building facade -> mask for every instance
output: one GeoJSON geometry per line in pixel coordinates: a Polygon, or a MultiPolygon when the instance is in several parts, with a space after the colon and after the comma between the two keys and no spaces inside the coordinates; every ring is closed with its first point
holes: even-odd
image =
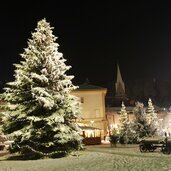
{"type": "MultiPolygon", "coordinates": [[[[118,64],[117,66],[117,77],[115,85],[115,94],[114,98],[115,104],[114,106],[106,107],[106,116],[108,125],[108,129],[109,131],[114,128],[116,128],[118,127],[120,123],[119,120],[120,116],[121,106],[122,101],[127,103],[132,105],[126,105],[126,109],[128,116],[128,120],[129,122],[133,122],[135,118],[133,111],[135,104],[134,105],[130,103],[130,100],[128,103],[128,99],[126,95],[125,89],[125,85],[121,75],[120,69],[118,64]],[[119,103],[116,103],[117,102],[119,103]]],[[[171,133],[171,110],[166,110],[168,109],[157,107],[159,106],[154,106],[158,118],[161,135],[165,132],[171,133]]]]}
{"type": "Polygon", "coordinates": [[[107,124],[105,106],[105,98],[107,90],[107,89],[97,86],[92,85],[88,83],[87,83],[80,85],[78,89],[71,93],[74,95],[80,98],[81,106],[81,117],[78,122],[79,124],[80,125],[86,127],[84,126],[100,129],[101,131],[101,138],[104,139],[104,138],[107,134],[107,124]]]}
{"type": "MultiPolygon", "coordinates": [[[[115,105],[108,107],[109,106],[106,107],[105,101],[107,90],[106,88],[101,87],[89,84],[89,81],[84,84],[80,85],[78,89],[71,93],[74,95],[80,98],[81,106],[81,117],[78,121],[79,125],[81,125],[83,129],[83,131],[89,130],[85,137],[101,137],[101,140],[108,136],[110,131],[114,128],[120,127],[119,126],[120,122],[119,121],[122,101],[126,101],[128,100],[126,95],[124,82],[122,78],[120,70],[119,65],[117,65],[117,76],[115,84],[115,94],[113,98],[116,101],[120,103],[114,103],[115,105]],[[100,136],[99,133],[99,129],[100,131],[100,136]]],[[[160,127],[161,132],[170,132],[171,134],[171,112],[155,106],[155,110],[157,113],[159,121],[160,127]]],[[[130,106],[125,104],[128,117],[129,122],[133,122],[135,118],[133,111],[135,104],[131,104],[130,106]]]]}

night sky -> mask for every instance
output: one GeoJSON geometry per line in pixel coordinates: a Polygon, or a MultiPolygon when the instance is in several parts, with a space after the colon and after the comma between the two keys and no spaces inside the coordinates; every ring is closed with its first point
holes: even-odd
{"type": "Polygon", "coordinates": [[[163,2],[148,3],[142,2],[132,3],[120,1],[114,4],[103,2],[92,3],[84,2],[62,3],[59,1],[37,1],[33,2],[29,1],[22,4],[12,3],[1,4],[0,17],[1,26],[0,27],[0,54],[1,58],[0,67],[0,81],[4,82],[12,80],[14,71],[13,63],[18,63],[21,59],[19,54],[23,53],[23,49],[27,47],[27,41],[36,27],[38,21],[44,18],[54,27],[54,35],[58,37],[59,49],[67,60],[66,64],[73,66],[68,73],[76,76],[73,81],[77,84],[82,84],[87,77],[92,84],[103,85],[108,82],[116,81],[116,64],[119,63],[124,80],[149,79],[155,78],[159,80],[171,80],[171,4],[163,2]]]}

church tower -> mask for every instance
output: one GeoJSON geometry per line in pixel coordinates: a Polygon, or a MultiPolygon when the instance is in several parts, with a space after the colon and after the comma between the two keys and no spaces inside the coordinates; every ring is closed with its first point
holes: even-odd
{"type": "Polygon", "coordinates": [[[125,86],[124,82],[123,82],[119,66],[117,63],[117,77],[115,85],[115,100],[120,101],[125,100],[126,99],[125,86]]]}

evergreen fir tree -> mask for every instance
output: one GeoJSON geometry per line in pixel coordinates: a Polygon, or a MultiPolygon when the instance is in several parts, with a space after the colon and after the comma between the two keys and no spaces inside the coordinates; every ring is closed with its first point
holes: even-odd
{"type": "Polygon", "coordinates": [[[119,122],[120,120],[120,132],[125,132],[126,126],[127,128],[128,121],[128,117],[125,105],[124,106],[124,102],[122,102],[122,107],[121,108],[119,122]]]}
{"type": "Polygon", "coordinates": [[[56,38],[52,32],[53,29],[45,19],[38,22],[37,27],[32,35],[32,39],[29,39],[28,43],[28,47],[21,56],[23,60],[19,64],[15,64],[16,69],[14,74],[15,80],[7,84],[3,96],[3,100],[7,103],[5,116],[7,117],[3,128],[5,134],[8,134],[14,142],[10,148],[10,152],[19,152],[24,156],[31,158],[53,157],[59,157],[64,156],[71,152],[71,151],[80,149],[81,145],[81,138],[79,133],[79,129],[75,121],[80,113],[80,106],[79,99],[70,94],[77,87],[72,84],[73,76],[66,75],[66,71],[71,68],[65,64],[66,60],[63,58],[63,54],[58,52],[58,43],[56,43],[56,38]]]}
{"type": "Polygon", "coordinates": [[[119,128],[120,136],[120,142],[122,143],[126,143],[127,141],[127,136],[128,122],[128,117],[125,105],[124,106],[124,102],[122,102],[122,107],[121,108],[119,120],[120,122],[119,128]]]}
{"type": "Polygon", "coordinates": [[[157,114],[154,109],[154,107],[152,103],[152,101],[149,97],[148,104],[148,106],[146,112],[148,123],[150,124],[151,128],[152,129],[154,133],[153,132],[154,135],[157,134],[158,129],[159,125],[158,121],[157,114]]]}
{"type": "Polygon", "coordinates": [[[134,143],[135,131],[134,132],[132,128],[132,124],[130,121],[129,123],[128,116],[125,105],[124,106],[124,102],[122,102],[122,106],[121,108],[119,122],[120,120],[119,131],[119,137],[120,143],[134,143]]]}
{"type": "Polygon", "coordinates": [[[136,133],[136,138],[138,142],[139,140],[140,139],[144,137],[147,137],[152,136],[152,132],[150,124],[149,124],[147,119],[146,114],[143,103],[138,102],[137,101],[136,106],[133,111],[135,116],[135,120],[133,125],[133,129],[136,133]]]}

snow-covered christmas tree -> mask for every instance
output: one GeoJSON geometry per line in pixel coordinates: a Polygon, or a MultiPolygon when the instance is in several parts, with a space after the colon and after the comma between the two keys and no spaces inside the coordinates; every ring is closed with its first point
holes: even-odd
{"type": "Polygon", "coordinates": [[[119,122],[120,120],[119,129],[119,135],[120,143],[133,143],[134,141],[134,131],[132,129],[132,124],[133,123],[129,122],[128,116],[125,105],[124,106],[124,102],[122,102],[122,105],[120,113],[119,122]]]}
{"type": "Polygon", "coordinates": [[[65,64],[65,59],[63,58],[63,54],[58,52],[58,43],[56,43],[56,37],[52,34],[53,27],[44,19],[39,21],[35,30],[32,34],[32,39],[29,39],[28,44],[28,48],[26,48],[21,56],[23,60],[19,64],[15,64],[16,69],[14,75],[15,79],[13,82],[7,83],[3,96],[3,100],[7,103],[5,116],[7,117],[3,128],[5,133],[14,141],[10,149],[11,152],[19,152],[23,155],[30,158],[53,157],[51,158],[64,156],[74,150],[77,150],[81,148],[81,138],[79,133],[79,129],[75,121],[80,113],[80,104],[78,99],[70,93],[77,87],[72,84],[73,76],[68,76],[65,72],[71,68],[65,64]]]}
{"type": "Polygon", "coordinates": [[[122,144],[123,143],[127,142],[127,135],[128,121],[128,117],[125,105],[124,106],[124,102],[122,102],[122,103],[119,120],[120,124],[119,125],[120,139],[122,144]]]}
{"type": "Polygon", "coordinates": [[[143,103],[138,102],[137,101],[136,106],[133,111],[135,116],[135,120],[133,125],[133,129],[136,133],[137,141],[142,138],[145,137],[153,136],[152,135],[152,130],[150,124],[149,124],[147,119],[146,114],[143,103]]]}
{"type": "Polygon", "coordinates": [[[155,111],[154,107],[152,103],[152,101],[149,97],[148,104],[148,106],[146,112],[148,122],[150,125],[152,130],[153,129],[154,130],[154,134],[158,132],[157,131],[159,126],[157,115],[157,113],[155,111]]]}
{"type": "Polygon", "coordinates": [[[124,102],[122,102],[122,105],[120,113],[119,122],[120,122],[119,127],[121,133],[125,132],[126,129],[128,124],[128,117],[125,105],[124,106],[124,102]]]}

